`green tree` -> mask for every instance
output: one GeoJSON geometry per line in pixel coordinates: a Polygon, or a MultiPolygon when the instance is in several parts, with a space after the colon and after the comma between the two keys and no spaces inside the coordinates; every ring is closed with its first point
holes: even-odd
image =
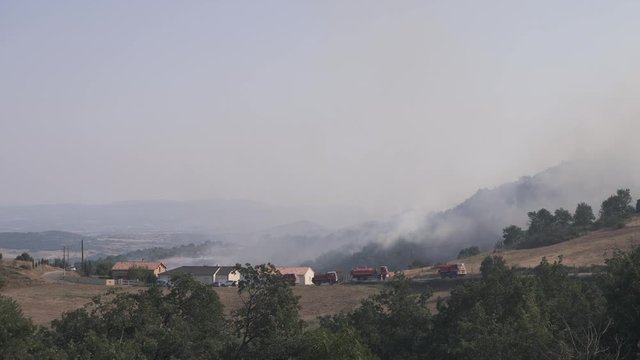
{"type": "Polygon", "coordinates": [[[460,259],[469,257],[477,255],[481,252],[478,246],[470,246],[472,247],[465,248],[459,251],[459,253],[456,259],[460,259]]]}
{"type": "Polygon", "coordinates": [[[613,319],[615,328],[618,336],[624,340],[623,344],[624,354],[630,359],[632,353],[640,357],[640,312],[640,247],[635,247],[629,252],[616,251],[612,258],[606,260],[607,267],[607,271],[603,279],[603,284],[604,294],[607,300],[608,313],[613,319]]]}
{"type": "Polygon", "coordinates": [[[161,359],[213,359],[222,358],[222,352],[229,339],[225,332],[227,326],[223,316],[223,309],[216,292],[209,287],[187,276],[176,276],[173,280],[174,285],[166,295],[161,288],[152,287],[145,291],[137,293],[112,292],[105,297],[96,297],[90,306],[66,313],[61,319],[52,321],[52,344],[65,351],[69,358],[78,359],[90,358],[119,359],[138,358],[161,359]]]}
{"type": "Polygon", "coordinates": [[[511,225],[503,229],[502,242],[505,248],[512,248],[524,239],[524,231],[519,227],[515,225],[511,225]]]}
{"type": "Polygon", "coordinates": [[[0,357],[7,359],[30,359],[30,354],[34,349],[36,345],[32,339],[35,329],[30,320],[25,318],[19,306],[13,299],[2,296],[0,296],[0,357]]]}
{"type": "Polygon", "coordinates": [[[429,352],[430,346],[429,339],[432,329],[431,313],[428,308],[427,303],[432,294],[430,290],[419,293],[412,292],[411,288],[412,282],[401,274],[397,274],[391,282],[385,283],[385,288],[378,294],[372,296],[362,301],[360,307],[346,315],[340,315],[321,319],[321,326],[333,332],[338,332],[349,327],[356,329],[367,346],[375,355],[382,359],[423,359],[429,352]]]}
{"type": "Polygon", "coordinates": [[[24,261],[28,261],[33,262],[33,259],[28,253],[24,252],[22,254],[16,257],[16,260],[24,261]]]}
{"type": "Polygon", "coordinates": [[[535,359],[544,358],[542,350],[554,343],[553,335],[548,327],[548,316],[538,302],[539,294],[535,279],[528,277],[521,277],[512,269],[508,268],[501,257],[486,257],[481,266],[482,281],[468,281],[461,287],[453,290],[449,298],[438,302],[438,312],[434,324],[436,331],[432,339],[436,358],[469,359],[535,359]]]}
{"type": "Polygon", "coordinates": [[[305,332],[300,352],[295,358],[307,360],[342,360],[346,359],[361,360],[375,360],[377,358],[363,342],[356,329],[348,325],[340,328],[335,332],[323,327],[305,332]]]}
{"type": "MultiPolygon", "coordinates": [[[[638,199],[636,205],[636,213],[640,213],[640,199],[638,199]]],[[[0,260],[1,258],[1,253],[0,255],[0,260]]]]}
{"type": "Polygon", "coordinates": [[[600,220],[603,225],[608,227],[615,226],[624,226],[624,220],[630,216],[634,211],[630,205],[632,201],[629,189],[618,189],[616,194],[611,196],[602,203],[600,213],[600,220]]]}
{"type": "Polygon", "coordinates": [[[561,208],[558,209],[554,211],[554,224],[564,227],[567,227],[572,224],[573,221],[573,217],[569,211],[565,209],[561,208]]]}
{"type": "Polygon", "coordinates": [[[286,358],[298,348],[302,333],[303,323],[299,320],[298,313],[299,308],[298,297],[294,295],[291,288],[283,277],[272,264],[265,264],[254,266],[248,265],[244,266],[237,265],[236,269],[241,275],[242,279],[238,285],[238,291],[242,305],[239,309],[232,311],[232,318],[233,328],[238,341],[230,350],[227,358],[246,359],[268,358],[273,359],[286,358]]]}
{"type": "Polygon", "coordinates": [[[580,227],[588,227],[593,225],[595,218],[592,208],[587,204],[582,202],[577,205],[573,218],[574,218],[574,225],[580,227]]]}
{"type": "Polygon", "coordinates": [[[133,280],[137,280],[141,282],[148,283],[154,283],[156,279],[156,277],[153,272],[154,271],[142,268],[130,268],[127,275],[128,279],[133,280]]]}
{"type": "Polygon", "coordinates": [[[554,222],[554,216],[546,209],[543,208],[537,211],[533,211],[528,213],[529,221],[529,227],[527,231],[529,235],[543,234],[549,230],[551,226],[554,222]]]}

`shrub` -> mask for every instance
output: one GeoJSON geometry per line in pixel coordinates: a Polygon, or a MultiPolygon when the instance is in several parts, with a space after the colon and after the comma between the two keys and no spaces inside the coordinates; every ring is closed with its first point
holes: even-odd
{"type": "Polygon", "coordinates": [[[33,262],[34,259],[27,253],[25,252],[20,255],[16,257],[16,260],[27,261],[33,262]]]}
{"type": "Polygon", "coordinates": [[[470,246],[472,247],[465,248],[459,251],[459,253],[456,259],[460,259],[469,257],[480,254],[480,250],[478,246],[470,246]]]}

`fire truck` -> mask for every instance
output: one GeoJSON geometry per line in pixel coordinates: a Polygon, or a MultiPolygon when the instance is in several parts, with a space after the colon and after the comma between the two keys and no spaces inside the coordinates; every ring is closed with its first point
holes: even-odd
{"type": "Polygon", "coordinates": [[[438,270],[438,273],[443,279],[448,277],[453,278],[466,275],[467,273],[464,263],[459,263],[455,264],[449,264],[437,265],[433,267],[438,270]]]}
{"type": "Polygon", "coordinates": [[[372,267],[360,266],[352,269],[351,274],[352,280],[357,281],[371,280],[373,279],[383,281],[390,276],[387,266],[381,266],[377,269],[372,267]]]}

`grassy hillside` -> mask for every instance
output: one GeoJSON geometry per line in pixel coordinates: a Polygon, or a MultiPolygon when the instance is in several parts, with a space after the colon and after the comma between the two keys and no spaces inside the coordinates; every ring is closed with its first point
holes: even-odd
{"type": "MultiPolygon", "coordinates": [[[[470,273],[478,273],[483,259],[489,255],[501,255],[509,265],[530,268],[537,266],[544,256],[550,261],[556,260],[558,256],[563,255],[563,264],[576,267],[599,265],[604,265],[605,259],[610,257],[615,250],[627,250],[634,246],[640,245],[640,217],[635,217],[623,228],[614,230],[608,229],[597,230],[577,238],[553,245],[532,249],[510,250],[494,253],[490,251],[471,257],[458,260],[452,259],[448,263],[463,262],[470,273]]],[[[406,275],[412,277],[420,277],[434,275],[435,271],[429,268],[406,270],[406,275]]]]}

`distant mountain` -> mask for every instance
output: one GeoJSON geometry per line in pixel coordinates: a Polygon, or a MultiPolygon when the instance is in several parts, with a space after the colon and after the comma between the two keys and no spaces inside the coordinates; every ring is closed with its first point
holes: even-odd
{"type": "Polygon", "coordinates": [[[348,208],[295,207],[277,206],[246,200],[214,199],[212,200],[183,202],[173,201],[135,201],[98,205],[59,204],[55,205],[11,206],[0,206],[0,231],[28,232],[54,229],[82,233],[126,233],[130,234],[143,233],[182,232],[211,233],[249,233],[299,221],[312,220],[325,226],[335,228],[345,226],[366,220],[366,214],[361,210],[348,208]]]}
{"type": "MultiPolygon", "coordinates": [[[[527,212],[544,208],[551,210],[563,207],[573,212],[578,202],[588,202],[597,215],[601,202],[620,188],[630,188],[636,199],[640,193],[640,172],[628,164],[611,159],[593,159],[588,161],[566,162],[535,175],[526,177],[489,189],[480,190],[458,205],[445,211],[430,214],[414,211],[407,211],[384,220],[363,222],[364,214],[351,210],[275,206],[243,200],[212,200],[196,202],[179,202],[165,201],[120,203],[105,205],[54,205],[15,207],[0,207],[0,230],[29,232],[52,229],[71,230],[86,234],[96,234],[91,250],[95,256],[121,254],[139,249],[164,248],[209,242],[212,246],[196,246],[194,252],[179,255],[167,263],[180,265],[225,264],[270,262],[285,265],[308,264],[319,270],[336,269],[346,271],[355,265],[389,265],[392,270],[403,269],[414,261],[425,262],[442,261],[454,257],[461,248],[476,245],[484,250],[491,249],[501,235],[501,229],[511,224],[526,226],[527,212]]],[[[53,240],[49,246],[57,250],[61,243],[53,240]]],[[[35,245],[42,244],[42,240],[33,240],[35,245]]],[[[162,250],[156,249],[154,254],[163,254],[162,250]]]]}
{"type": "Polygon", "coordinates": [[[501,229],[511,224],[526,226],[527,212],[544,208],[553,211],[561,206],[573,212],[578,203],[584,201],[591,205],[597,215],[601,202],[620,188],[630,188],[636,199],[640,193],[640,172],[631,165],[618,163],[615,159],[593,159],[595,160],[566,162],[530,177],[523,177],[516,181],[490,189],[482,189],[460,204],[446,211],[424,216],[414,229],[400,229],[395,226],[402,223],[403,214],[389,221],[365,225],[333,233],[325,238],[330,243],[350,244],[328,252],[308,263],[320,269],[339,269],[345,271],[357,264],[388,265],[395,269],[405,268],[414,260],[425,262],[441,261],[454,257],[461,248],[476,245],[489,250],[501,236],[501,229]],[[369,240],[365,245],[361,242],[369,234],[369,240]]]}
{"type": "Polygon", "coordinates": [[[25,233],[13,232],[0,232],[0,248],[9,249],[25,249],[31,251],[45,251],[62,250],[63,246],[67,246],[71,243],[80,243],[81,239],[88,243],[95,240],[95,238],[68,232],[58,231],[46,231],[44,232],[29,232],[25,233]]]}

